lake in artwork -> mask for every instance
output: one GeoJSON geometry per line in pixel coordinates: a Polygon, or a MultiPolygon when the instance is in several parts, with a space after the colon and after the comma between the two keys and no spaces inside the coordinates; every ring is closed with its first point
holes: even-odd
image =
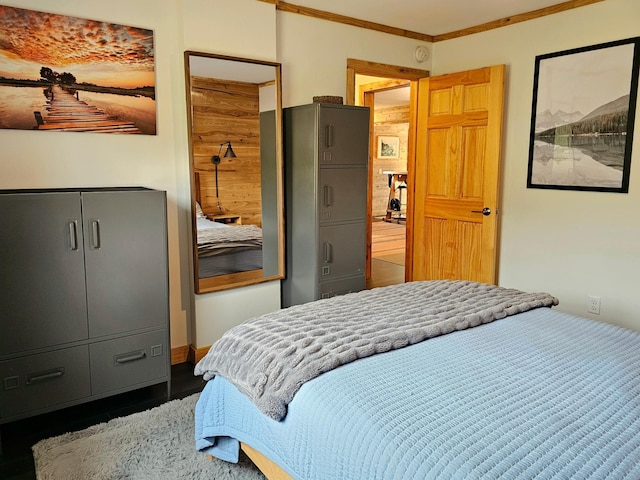
{"type": "MultiPolygon", "coordinates": [[[[601,150],[600,157],[595,152],[599,147],[592,143],[586,148],[581,148],[552,144],[535,140],[534,145],[534,160],[531,179],[533,183],[543,185],[548,184],[562,186],[600,187],[609,188],[620,188],[622,181],[622,164],[624,159],[611,154],[609,150],[601,150]],[[615,162],[616,166],[606,165],[604,162],[615,162]],[[594,157],[599,158],[604,161],[598,161],[594,157]]],[[[604,140],[600,146],[607,145],[604,140]]],[[[621,149],[624,154],[624,142],[621,149]]]]}
{"type": "MultiPolygon", "coordinates": [[[[121,95],[80,91],[76,91],[78,99],[103,110],[106,114],[115,119],[122,119],[133,122],[143,134],[155,135],[156,131],[156,102],[151,98],[140,96],[121,95]]],[[[22,129],[29,130],[38,128],[34,112],[44,112],[48,100],[43,92],[47,88],[39,87],[20,87],[0,85],[0,128],[11,129],[22,129]]]]}

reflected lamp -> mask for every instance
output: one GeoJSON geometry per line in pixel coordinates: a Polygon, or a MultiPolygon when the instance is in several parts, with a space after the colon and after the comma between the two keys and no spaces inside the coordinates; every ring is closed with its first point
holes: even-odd
{"type": "Polygon", "coordinates": [[[226,144],[227,148],[223,157],[226,158],[236,158],[236,155],[233,150],[230,141],[220,144],[219,151],[217,155],[212,156],[211,160],[215,167],[215,179],[216,197],[219,214],[223,214],[224,212],[219,199],[218,180],[218,166],[221,161],[220,153],[226,144]]]}

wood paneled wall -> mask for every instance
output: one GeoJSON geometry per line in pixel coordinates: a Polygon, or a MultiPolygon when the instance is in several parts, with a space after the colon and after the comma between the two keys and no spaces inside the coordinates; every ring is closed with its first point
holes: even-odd
{"type": "Polygon", "coordinates": [[[205,213],[218,214],[215,181],[215,167],[210,158],[218,153],[221,144],[230,141],[237,158],[223,158],[227,146],[220,151],[221,161],[218,167],[218,181],[219,199],[225,213],[241,215],[243,224],[261,225],[260,123],[259,112],[259,86],[254,84],[192,76],[191,81],[192,123],[193,166],[199,177],[201,207],[205,213]]]}

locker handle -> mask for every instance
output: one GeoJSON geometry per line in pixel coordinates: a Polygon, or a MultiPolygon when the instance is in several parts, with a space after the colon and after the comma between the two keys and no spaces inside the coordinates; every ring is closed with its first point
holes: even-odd
{"type": "Polygon", "coordinates": [[[324,188],[324,207],[330,207],[331,205],[331,197],[332,187],[329,185],[325,185],[324,188]]]}
{"type": "Polygon", "coordinates": [[[331,243],[327,242],[323,242],[323,259],[324,263],[331,263],[332,259],[332,247],[331,243]]]}
{"type": "Polygon", "coordinates": [[[76,220],[72,220],[68,222],[69,235],[70,249],[73,251],[78,250],[77,227],[77,222],[76,220]]]}
{"type": "Polygon", "coordinates": [[[29,385],[39,383],[44,381],[53,379],[61,377],[64,375],[65,371],[63,367],[60,367],[55,369],[42,372],[32,375],[28,375],[26,380],[26,384],[29,385]]]}
{"type": "Polygon", "coordinates": [[[95,219],[91,221],[91,247],[94,249],[98,249],[101,247],[100,236],[100,225],[99,220],[95,219]]]}
{"type": "Polygon", "coordinates": [[[325,125],[325,139],[326,147],[330,149],[333,145],[333,126],[331,125],[325,125]]]}
{"type": "Polygon", "coordinates": [[[118,355],[114,357],[114,363],[120,365],[132,362],[143,359],[147,356],[144,350],[136,352],[131,352],[124,354],[118,355]]]}

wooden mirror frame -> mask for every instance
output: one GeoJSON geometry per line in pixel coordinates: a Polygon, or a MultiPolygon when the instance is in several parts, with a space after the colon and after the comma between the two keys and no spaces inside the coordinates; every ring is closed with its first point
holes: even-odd
{"type": "MultiPolygon", "coordinates": [[[[282,132],[281,69],[281,64],[272,62],[193,51],[184,51],[190,166],[192,236],[194,283],[195,294],[200,294],[226,290],[280,279],[284,278],[284,214],[282,132]],[[274,134],[273,140],[269,139],[269,143],[261,142],[260,146],[266,144],[275,157],[269,159],[275,171],[269,171],[269,197],[265,203],[263,184],[264,175],[268,172],[261,172],[261,206],[260,225],[263,229],[265,237],[262,247],[263,262],[266,255],[277,255],[277,259],[269,258],[269,268],[259,269],[200,278],[199,260],[198,256],[196,202],[201,203],[202,176],[206,176],[215,172],[217,166],[210,162],[206,166],[202,164],[202,152],[196,155],[194,137],[194,107],[192,99],[193,81],[191,63],[193,57],[212,59],[221,64],[229,62],[229,71],[236,71],[235,67],[247,69],[254,65],[262,67],[273,67],[275,87],[274,123],[271,127],[274,134]],[[265,218],[265,207],[269,210],[265,218]]],[[[231,140],[237,155],[237,161],[241,161],[242,140],[236,140],[242,136],[262,138],[259,132],[233,132],[234,119],[242,116],[244,112],[229,110],[229,120],[223,126],[228,129],[223,133],[214,133],[202,143],[202,135],[198,135],[199,149],[205,144],[206,156],[223,155],[221,145],[231,140]]],[[[221,72],[219,77],[209,76],[203,77],[217,81],[242,84],[250,84],[246,78],[229,78],[235,75],[228,72],[221,72]]],[[[261,165],[265,161],[260,154],[261,165]]],[[[229,104],[221,108],[229,108],[229,104]]]]}

